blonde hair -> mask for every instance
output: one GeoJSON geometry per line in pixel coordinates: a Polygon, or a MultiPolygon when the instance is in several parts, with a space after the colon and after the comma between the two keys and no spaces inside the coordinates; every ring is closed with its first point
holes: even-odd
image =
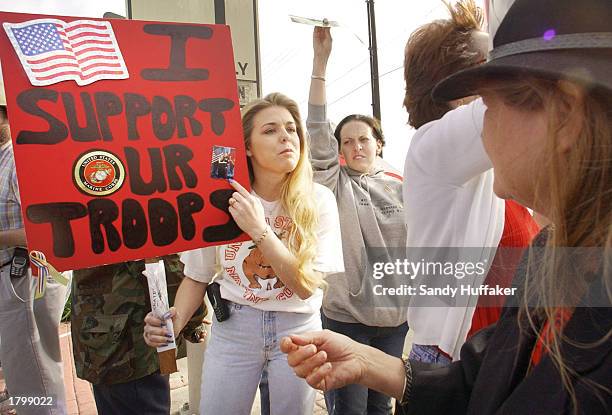
{"type": "MultiPolygon", "coordinates": [[[[323,281],[319,274],[312,273],[312,264],[316,254],[316,247],[317,241],[316,232],[318,221],[318,211],[314,195],[313,174],[311,165],[308,157],[309,149],[297,103],[281,93],[271,93],[262,99],[251,102],[242,111],[242,121],[245,146],[250,147],[250,138],[254,128],[253,121],[256,115],[264,109],[277,106],[287,109],[295,121],[300,148],[300,157],[294,170],[287,175],[281,186],[281,206],[294,223],[289,230],[288,241],[288,249],[296,256],[298,263],[298,279],[311,291],[322,285],[323,281]]],[[[252,165],[248,158],[249,175],[252,183],[254,181],[252,165]]]]}
{"type": "Polygon", "coordinates": [[[561,348],[563,342],[582,348],[594,347],[611,340],[612,332],[608,331],[602,338],[591,344],[580,344],[564,335],[563,328],[553,323],[559,319],[560,308],[576,308],[595,277],[601,276],[604,289],[604,298],[612,302],[612,262],[609,255],[612,245],[612,92],[599,89],[585,91],[584,100],[571,99],[557,81],[527,77],[485,81],[481,93],[491,92],[502,98],[505,104],[523,111],[545,111],[548,117],[547,158],[543,165],[545,176],[535,183],[535,196],[548,206],[547,215],[553,225],[549,229],[542,255],[536,255],[536,247],[531,248],[524,285],[525,292],[519,314],[519,324],[528,326],[543,341],[547,351],[559,370],[564,387],[569,391],[575,413],[579,410],[574,383],[586,382],[598,397],[600,392],[611,393],[606,387],[582,378],[563,359],[561,348]],[[568,255],[563,248],[589,248],[596,247],[603,252],[603,256],[568,255]],[[559,151],[559,140],[568,130],[575,133],[571,151],[563,154],[559,151]],[[536,320],[549,321],[550,331],[546,334],[540,333],[536,320]]]}

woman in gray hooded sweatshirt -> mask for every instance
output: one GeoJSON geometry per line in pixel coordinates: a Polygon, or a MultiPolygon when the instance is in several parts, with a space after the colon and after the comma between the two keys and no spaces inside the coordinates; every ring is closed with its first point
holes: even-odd
{"type": "MultiPolygon", "coordinates": [[[[390,248],[404,249],[406,237],[403,212],[401,176],[385,171],[383,161],[379,158],[384,141],[379,122],[368,116],[355,114],[345,117],[334,131],[326,113],[325,73],[332,46],[330,28],[316,27],[313,36],[314,55],[307,124],[311,142],[311,157],[315,181],[328,187],[334,192],[338,205],[342,237],[345,272],[329,275],[327,279],[328,285],[324,298],[322,311],[323,327],[344,334],[361,343],[369,345],[397,357],[401,356],[408,327],[406,323],[406,300],[379,295],[381,280],[374,278],[369,267],[381,259],[390,258],[390,248]],[[339,156],[343,158],[345,163],[341,163],[339,156]]],[[[391,398],[360,385],[350,385],[325,393],[328,414],[391,414],[391,398]]]]}

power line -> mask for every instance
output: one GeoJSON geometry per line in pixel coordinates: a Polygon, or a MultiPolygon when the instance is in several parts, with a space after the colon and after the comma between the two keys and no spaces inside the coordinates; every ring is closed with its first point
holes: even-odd
{"type": "MultiPolygon", "coordinates": [[[[371,80],[369,80],[353,89],[339,98],[328,104],[328,106],[330,106],[343,99],[355,92],[361,88],[369,84],[371,80]]],[[[385,76],[402,68],[403,68],[403,65],[401,65],[388,71],[380,75],[379,74],[379,79],[385,76]]]]}

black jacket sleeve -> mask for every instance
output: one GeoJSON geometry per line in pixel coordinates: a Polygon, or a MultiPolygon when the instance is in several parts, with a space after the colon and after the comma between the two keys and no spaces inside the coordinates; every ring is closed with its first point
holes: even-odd
{"type": "Polygon", "coordinates": [[[463,345],[460,354],[460,360],[444,367],[434,364],[429,364],[411,360],[413,378],[409,401],[402,407],[403,415],[422,414],[466,414],[471,392],[486,352],[488,343],[497,326],[493,325],[478,331],[463,345]]]}

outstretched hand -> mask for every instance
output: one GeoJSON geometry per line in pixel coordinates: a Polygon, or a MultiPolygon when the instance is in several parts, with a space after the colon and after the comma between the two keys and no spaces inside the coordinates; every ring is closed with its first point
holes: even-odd
{"type": "Polygon", "coordinates": [[[366,359],[361,349],[361,345],[348,337],[328,330],[312,332],[286,337],[281,340],[280,350],[288,355],[287,359],[297,376],[304,378],[311,387],[324,391],[339,388],[349,384],[359,383],[364,379],[366,371],[366,359]]]}

